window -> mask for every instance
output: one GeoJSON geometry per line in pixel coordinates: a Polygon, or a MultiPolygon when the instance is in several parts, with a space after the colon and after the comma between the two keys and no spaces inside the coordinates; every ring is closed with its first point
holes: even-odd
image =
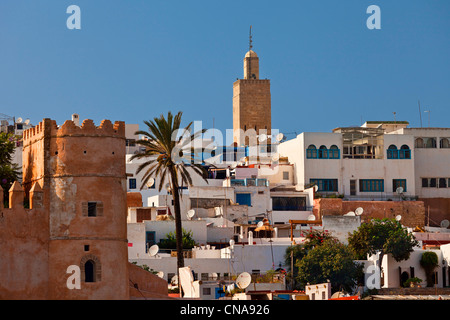
{"type": "Polygon", "coordinates": [[[415,147],[418,148],[436,148],[437,144],[436,143],[436,138],[432,137],[420,137],[415,139],[415,147]]]}
{"type": "Polygon", "coordinates": [[[94,277],[95,279],[95,265],[94,261],[90,260],[89,260],[85,263],[84,268],[85,266],[85,282],[95,282],[94,277]]]}
{"type": "Polygon", "coordinates": [[[202,291],[203,295],[206,295],[210,296],[211,294],[211,288],[207,287],[203,287],[205,288],[202,288],[202,291]]]}
{"type": "Polygon", "coordinates": [[[406,192],[407,190],[406,179],[393,179],[393,192],[396,192],[397,188],[401,187],[403,188],[403,192],[406,192]]]}
{"type": "Polygon", "coordinates": [[[387,159],[398,159],[398,150],[396,146],[394,145],[390,145],[387,150],[387,159]]]}
{"type": "Polygon", "coordinates": [[[307,149],[307,159],[316,159],[317,157],[317,149],[315,145],[309,145],[307,149]]]}
{"type": "Polygon", "coordinates": [[[97,215],[97,203],[95,202],[88,202],[88,217],[96,217],[97,215]]]}
{"type": "Polygon", "coordinates": [[[236,203],[241,204],[239,205],[244,205],[251,206],[251,194],[249,193],[237,193],[236,196],[236,203]]]}
{"type": "Polygon", "coordinates": [[[399,151],[399,158],[402,159],[411,159],[411,151],[408,145],[402,145],[399,151]]]}
{"type": "Polygon", "coordinates": [[[337,192],[338,190],[338,179],[310,179],[310,183],[312,184],[316,184],[318,187],[318,192],[337,192]]]}
{"type": "Polygon", "coordinates": [[[284,171],[283,174],[283,180],[289,180],[289,172],[288,171],[284,171]]]}
{"type": "Polygon", "coordinates": [[[146,252],[148,252],[149,248],[156,243],[155,238],[155,231],[146,231],[146,252]]]}
{"type": "Polygon", "coordinates": [[[136,179],[134,178],[130,178],[129,181],[129,189],[136,189],[136,179]]]}
{"type": "Polygon", "coordinates": [[[88,202],[82,202],[81,205],[82,215],[88,217],[92,217],[103,216],[103,203],[99,201],[90,201],[88,202]]]}
{"type": "Polygon", "coordinates": [[[447,178],[422,178],[422,187],[425,188],[434,188],[438,187],[438,181],[439,183],[439,187],[441,188],[445,188],[447,185],[447,178]]]}
{"type": "Polygon", "coordinates": [[[306,209],[306,197],[272,197],[272,210],[277,211],[305,211],[306,209]]]}
{"type": "Polygon", "coordinates": [[[382,179],[361,179],[359,180],[360,184],[360,192],[384,192],[384,180],[382,179]]]}
{"type": "Polygon", "coordinates": [[[332,145],[329,150],[329,159],[339,159],[340,157],[340,151],[336,145],[332,145]]]}
{"type": "Polygon", "coordinates": [[[101,265],[100,261],[96,256],[91,254],[86,254],[88,255],[83,256],[80,262],[81,279],[85,282],[97,282],[101,281],[101,265]]]}
{"type": "Polygon", "coordinates": [[[328,159],[328,149],[323,145],[321,146],[320,147],[318,151],[318,158],[321,159],[328,159]]]}
{"type": "Polygon", "coordinates": [[[402,145],[399,151],[395,145],[390,145],[388,149],[387,150],[387,159],[411,159],[411,151],[408,145],[402,145]]]}
{"type": "Polygon", "coordinates": [[[439,188],[446,188],[447,186],[447,179],[445,178],[439,178],[439,188]]]}
{"type": "Polygon", "coordinates": [[[440,148],[450,148],[450,138],[441,138],[440,141],[440,148]]]}

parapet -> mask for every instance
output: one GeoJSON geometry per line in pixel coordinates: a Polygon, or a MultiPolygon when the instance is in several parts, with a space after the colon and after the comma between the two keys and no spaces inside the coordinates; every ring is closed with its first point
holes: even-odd
{"type": "Polygon", "coordinates": [[[29,142],[41,139],[44,135],[46,133],[53,137],[76,136],[108,136],[121,138],[125,138],[125,122],[121,121],[116,121],[113,125],[110,120],[102,120],[99,126],[95,126],[93,120],[89,119],[84,120],[81,126],[77,126],[72,120],[66,120],[63,125],[58,127],[55,120],[46,118],[33,128],[25,130],[23,134],[24,145],[29,142]]]}

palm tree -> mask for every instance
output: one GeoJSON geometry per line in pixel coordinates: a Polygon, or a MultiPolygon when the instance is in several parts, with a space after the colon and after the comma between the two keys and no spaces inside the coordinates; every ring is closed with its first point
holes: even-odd
{"type": "Polygon", "coordinates": [[[205,167],[195,161],[194,156],[196,151],[204,151],[191,147],[194,140],[200,137],[205,131],[205,129],[191,134],[192,121],[184,129],[180,129],[182,112],[181,111],[175,116],[169,111],[166,119],[163,115],[154,118],[153,121],[144,121],[148,128],[148,131],[138,131],[134,133],[143,136],[143,138],[135,142],[146,149],[132,156],[130,160],[137,159],[148,159],[137,168],[136,174],[146,170],[142,180],[141,190],[147,184],[150,178],[160,177],[159,191],[161,191],[163,185],[166,177],[169,181],[171,193],[174,201],[176,243],[177,249],[177,264],[178,268],[184,267],[184,263],[182,241],[182,230],[180,206],[180,188],[187,184],[192,186],[192,179],[190,174],[187,169],[190,168],[207,182],[207,171],[205,167]],[[182,131],[181,135],[178,134],[182,131]]]}

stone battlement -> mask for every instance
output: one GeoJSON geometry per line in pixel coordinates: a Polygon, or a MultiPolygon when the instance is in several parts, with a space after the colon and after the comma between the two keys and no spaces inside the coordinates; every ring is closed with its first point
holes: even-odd
{"type": "Polygon", "coordinates": [[[31,142],[41,139],[44,135],[46,133],[53,137],[82,136],[104,136],[121,138],[125,138],[125,123],[122,121],[116,121],[113,125],[110,120],[102,120],[99,126],[95,126],[93,120],[89,119],[84,120],[81,126],[77,126],[72,120],[66,120],[63,125],[58,127],[55,120],[53,120],[46,118],[33,128],[28,129],[23,132],[23,137],[24,145],[31,142]]]}

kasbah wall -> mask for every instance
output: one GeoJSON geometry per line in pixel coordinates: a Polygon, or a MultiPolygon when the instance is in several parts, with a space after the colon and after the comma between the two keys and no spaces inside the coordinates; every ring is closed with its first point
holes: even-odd
{"type": "Polygon", "coordinates": [[[9,208],[0,208],[0,299],[129,299],[135,297],[139,287],[152,289],[145,293],[139,292],[140,297],[147,295],[167,296],[167,282],[140,268],[131,266],[128,261],[126,218],[127,211],[125,157],[125,122],[103,120],[97,128],[91,120],[87,119],[79,127],[69,120],[59,127],[54,120],[44,119],[36,127],[26,130],[23,136],[23,187],[16,181],[9,191],[9,208]],[[70,265],[80,266],[81,275],[81,289],[68,289],[67,282],[71,274],[66,271],[70,265]],[[24,208],[24,198],[29,200],[29,209],[24,208]]]}
{"type": "Polygon", "coordinates": [[[424,203],[423,201],[344,201],[339,198],[322,198],[314,200],[314,209],[313,213],[317,217],[329,215],[337,215],[341,216],[351,211],[355,212],[358,207],[364,208],[361,217],[361,222],[366,222],[372,219],[380,219],[387,218],[394,219],[397,215],[401,215],[401,222],[403,226],[414,228],[418,226],[422,228],[425,224],[425,219],[426,215],[424,203]]]}

